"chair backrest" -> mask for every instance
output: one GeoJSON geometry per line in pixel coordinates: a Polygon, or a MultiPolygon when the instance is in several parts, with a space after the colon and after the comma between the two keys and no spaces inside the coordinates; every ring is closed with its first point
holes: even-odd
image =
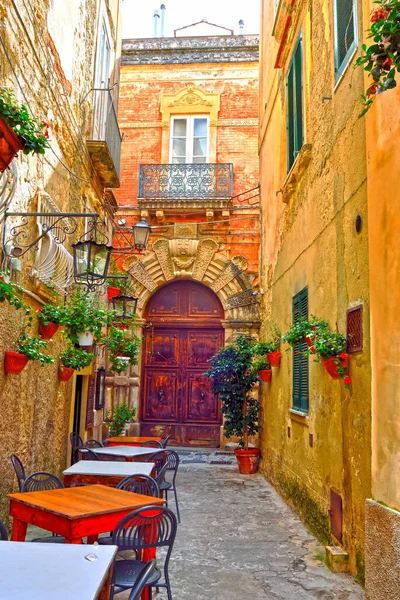
{"type": "Polygon", "coordinates": [[[8,539],[8,534],[5,526],[3,522],[0,519],[0,540],[5,541],[9,540],[8,539]]]}
{"type": "Polygon", "coordinates": [[[135,583],[131,590],[129,600],[140,600],[141,594],[146,586],[147,582],[151,578],[156,567],[156,558],[145,564],[145,565],[138,575],[135,583]]]}
{"type": "Polygon", "coordinates": [[[161,440],[161,446],[165,449],[167,447],[169,440],[171,437],[171,435],[168,435],[167,437],[161,440]]]}
{"type": "Polygon", "coordinates": [[[82,445],[86,448],[98,448],[103,447],[103,444],[100,442],[96,440],[92,439],[93,440],[88,440],[82,445]]]}
{"type": "Polygon", "coordinates": [[[74,453],[74,463],[75,463],[81,460],[97,460],[97,461],[101,460],[99,456],[99,455],[94,452],[89,448],[83,446],[75,449],[73,455],[74,453]]]}
{"type": "Polygon", "coordinates": [[[162,443],[156,440],[147,440],[141,444],[141,447],[146,447],[163,448],[162,443]]]}
{"type": "Polygon", "coordinates": [[[167,450],[163,450],[153,454],[149,457],[148,462],[154,462],[157,475],[161,469],[166,463],[167,466],[167,471],[175,471],[174,476],[175,478],[179,465],[179,456],[176,451],[167,450]]]}
{"type": "Polygon", "coordinates": [[[177,520],[175,515],[171,510],[166,507],[149,505],[135,510],[124,517],[115,527],[112,538],[112,544],[118,546],[119,551],[128,550],[138,551],[147,548],[155,548],[163,546],[168,548],[164,566],[168,564],[169,558],[175,539],[177,527],[177,520]]]}
{"type": "Polygon", "coordinates": [[[156,480],[149,476],[142,474],[127,477],[118,483],[117,488],[123,490],[129,491],[134,493],[146,495],[156,497],[160,497],[160,493],[159,486],[156,480]]]}
{"type": "Polygon", "coordinates": [[[159,473],[166,463],[167,459],[167,451],[163,450],[159,450],[151,455],[147,460],[148,462],[152,462],[154,463],[154,467],[158,480],[158,477],[159,473]]]}
{"type": "Polygon", "coordinates": [[[165,477],[168,467],[168,466],[166,463],[158,470],[158,472],[156,468],[156,481],[159,487],[165,481],[165,477]]]}
{"type": "Polygon", "coordinates": [[[27,477],[24,483],[22,488],[22,492],[28,492],[41,491],[64,488],[64,486],[60,479],[56,476],[50,473],[46,472],[36,472],[27,477]]]}
{"type": "Polygon", "coordinates": [[[26,478],[26,474],[25,469],[22,462],[17,455],[13,454],[10,457],[12,464],[16,474],[19,488],[20,491],[22,491],[22,487],[24,482],[26,478]]]}
{"type": "Polygon", "coordinates": [[[180,461],[178,453],[174,451],[170,450],[168,451],[167,452],[167,458],[166,462],[168,471],[177,471],[179,466],[179,461],[180,461]]]}
{"type": "Polygon", "coordinates": [[[72,432],[71,434],[70,432],[70,440],[73,451],[74,450],[79,447],[82,446],[83,446],[83,440],[80,435],[76,432],[72,432]]]}

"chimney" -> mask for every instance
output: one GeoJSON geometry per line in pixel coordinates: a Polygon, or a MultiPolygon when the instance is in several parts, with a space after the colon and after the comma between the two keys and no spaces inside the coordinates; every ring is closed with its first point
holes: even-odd
{"type": "Polygon", "coordinates": [[[241,19],[239,21],[239,35],[243,35],[244,31],[244,21],[245,20],[241,19]]]}
{"type": "Polygon", "coordinates": [[[160,37],[164,37],[164,33],[165,17],[166,6],[165,4],[161,4],[160,8],[161,10],[161,28],[160,37]]]}
{"type": "Polygon", "coordinates": [[[154,13],[154,36],[155,38],[159,37],[158,34],[158,22],[160,18],[160,15],[159,10],[156,9],[154,13]]]}

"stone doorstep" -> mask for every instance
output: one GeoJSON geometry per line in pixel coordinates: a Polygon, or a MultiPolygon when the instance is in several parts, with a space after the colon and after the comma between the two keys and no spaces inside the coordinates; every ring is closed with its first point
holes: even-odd
{"type": "Polygon", "coordinates": [[[339,546],[326,546],[326,563],[328,567],[331,571],[335,573],[339,573],[348,572],[350,568],[349,565],[349,555],[344,549],[339,546]]]}

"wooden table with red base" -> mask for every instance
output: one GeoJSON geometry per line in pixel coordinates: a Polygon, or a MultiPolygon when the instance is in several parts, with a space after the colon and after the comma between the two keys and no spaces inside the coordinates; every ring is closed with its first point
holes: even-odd
{"type": "Polygon", "coordinates": [[[115,436],[107,438],[107,445],[111,447],[112,446],[141,446],[144,442],[151,441],[161,442],[162,437],[157,437],[123,436],[115,436]]]}
{"type": "MultiPolygon", "coordinates": [[[[82,538],[88,536],[88,544],[96,542],[99,534],[112,531],[120,520],[130,512],[143,506],[164,504],[164,500],[121,490],[102,485],[94,485],[80,487],[66,488],[44,491],[9,494],[10,502],[10,514],[13,518],[11,541],[25,541],[27,525],[31,524],[57,534],[64,536],[66,543],[78,544],[82,543],[82,538]]],[[[149,560],[155,556],[155,549],[149,549],[146,553],[145,560],[149,560]]],[[[141,599],[146,600],[149,596],[146,590],[141,599]]]]}

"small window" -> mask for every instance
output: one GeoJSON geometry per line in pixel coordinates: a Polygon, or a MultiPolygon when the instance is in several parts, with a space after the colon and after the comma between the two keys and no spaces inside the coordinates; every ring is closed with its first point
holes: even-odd
{"type": "MultiPolygon", "coordinates": [[[[293,349],[293,408],[303,412],[308,412],[309,406],[309,370],[307,350],[307,344],[304,342],[296,345],[293,349]]],[[[292,318],[293,324],[297,322],[301,316],[308,318],[308,289],[307,287],[293,298],[292,311],[292,318]]]]}
{"type": "Polygon", "coordinates": [[[181,164],[204,163],[208,163],[209,141],[209,135],[208,116],[179,116],[172,117],[171,122],[170,161],[173,164],[181,164]]]}
{"type": "Polygon", "coordinates": [[[362,351],[363,345],[362,311],[362,306],[357,306],[347,310],[347,334],[348,342],[347,351],[350,353],[358,352],[362,351]]]}
{"type": "Polygon", "coordinates": [[[302,54],[302,36],[300,35],[295,48],[289,68],[287,79],[288,105],[287,141],[288,147],[288,172],[289,172],[303,144],[303,93],[302,54]]]}
{"type": "Polygon", "coordinates": [[[357,45],[357,19],[356,0],[334,0],[334,22],[335,36],[334,40],[335,44],[335,76],[337,82],[346,68],[357,45]]]}

